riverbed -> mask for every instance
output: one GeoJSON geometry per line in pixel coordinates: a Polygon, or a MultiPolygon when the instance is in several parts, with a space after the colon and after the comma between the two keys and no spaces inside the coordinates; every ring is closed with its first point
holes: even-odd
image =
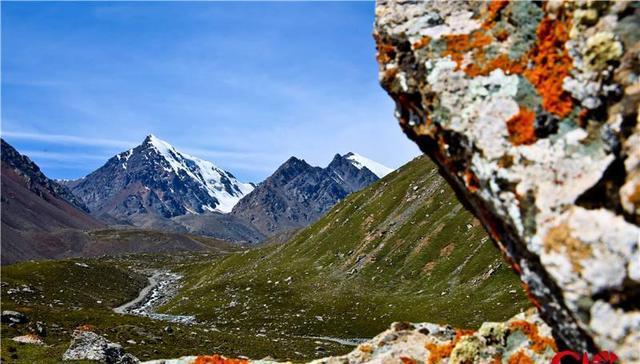
{"type": "Polygon", "coordinates": [[[174,315],[158,313],[154,310],[166,303],[177,294],[179,287],[179,282],[182,276],[176,273],[166,271],[154,270],[148,275],[149,284],[143,288],[135,299],[113,309],[115,313],[124,314],[128,314],[150,318],[175,323],[192,324],[196,323],[195,316],[187,315],[174,315]]]}

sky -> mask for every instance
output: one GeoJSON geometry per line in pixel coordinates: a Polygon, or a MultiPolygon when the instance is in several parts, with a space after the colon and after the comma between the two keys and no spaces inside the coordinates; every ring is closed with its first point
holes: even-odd
{"type": "Polygon", "coordinates": [[[291,156],[302,158],[313,165],[326,166],[336,153],[356,152],[393,168],[400,166],[419,154],[418,148],[403,135],[395,119],[393,102],[378,84],[374,42],[371,34],[374,18],[373,2],[61,2],[2,2],[1,131],[2,137],[37,163],[49,178],[75,179],[84,176],[104,164],[111,156],[140,144],[147,134],[154,134],[182,151],[210,161],[245,181],[260,182],[291,156]]]}

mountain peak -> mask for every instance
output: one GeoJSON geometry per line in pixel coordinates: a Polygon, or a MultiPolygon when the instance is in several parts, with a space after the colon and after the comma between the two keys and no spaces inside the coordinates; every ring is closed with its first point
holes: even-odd
{"type": "Polygon", "coordinates": [[[156,149],[160,152],[167,151],[172,150],[170,151],[175,151],[175,148],[169,143],[159,138],[153,134],[148,134],[145,138],[142,144],[141,145],[154,147],[156,149]]]}
{"type": "Polygon", "coordinates": [[[359,154],[352,152],[348,152],[341,157],[348,159],[355,167],[359,169],[366,168],[380,178],[382,178],[394,170],[370,159],[359,154]]]}
{"type": "Polygon", "coordinates": [[[92,211],[98,210],[117,216],[127,217],[134,213],[145,213],[152,212],[167,217],[182,215],[188,213],[202,213],[207,211],[230,212],[239,199],[253,190],[254,186],[239,181],[230,173],[205,160],[183,153],[167,142],[152,134],[148,134],[139,146],[118,154],[76,186],[73,191],[83,197],[92,211]],[[119,194],[113,191],[126,191],[119,194]]]}

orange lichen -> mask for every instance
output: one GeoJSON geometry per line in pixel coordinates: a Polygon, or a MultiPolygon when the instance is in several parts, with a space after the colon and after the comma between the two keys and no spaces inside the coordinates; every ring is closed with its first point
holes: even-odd
{"type": "Polygon", "coordinates": [[[564,78],[568,76],[572,66],[572,61],[564,45],[569,39],[567,25],[558,19],[545,18],[539,24],[536,32],[538,40],[537,45],[528,56],[534,66],[533,68],[525,70],[524,75],[536,88],[542,99],[542,105],[547,111],[564,118],[573,109],[573,102],[570,95],[561,88],[564,78]]]}
{"type": "MultiPolygon", "coordinates": [[[[531,303],[539,310],[543,309],[541,305],[538,301],[536,297],[532,294],[530,289],[528,285],[524,282],[521,282],[521,287],[522,287],[525,294],[531,303]]],[[[522,272],[518,271],[516,272],[519,274],[522,272]]]]}
{"type": "Polygon", "coordinates": [[[381,37],[374,33],[374,37],[376,44],[376,49],[377,51],[376,58],[379,63],[384,64],[389,62],[395,58],[396,51],[394,46],[390,44],[386,43],[382,41],[381,37]]]}
{"type": "Polygon", "coordinates": [[[372,353],[373,351],[373,347],[369,344],[362,344],[358,346],[358,348],[359,350],[365,353],[372,353]]]}
{"type": "Polygon", "coordinates": [[[400,358],[403,364],[416,364],[416,361],[412,358],[406,357],[404,356],[400,357],[400,358]]]}
{"type": "Polygon", "coordinates": [[[583,109],[579,112],[578,117],[578,125],[582,127],[586,126],[588,114],[589,114],[589,110],[587,109],[583,109]]]}
{"type": "Polygon", "coordinates": [[[495,34],[496,39],[502,42],[508,39],[509,33],[504,29],[495,34]]]}
{"type": "Polygon", "coordinates": [[[464,173],[464,179],[466,187],[469,192],[474,193],[478,191],[479,187],[479,182],[475,174],[470,170],[466,170],[464,173]]]}
{"type": "Polygon", "coordinates": [[[494,58],[486,62],[484,52],[478,52],[475,57],[480,61],[468,65],[464,70],[466,74],[472,77],[481,76],[486,76],[494,70],[499,68],[503,70],[505,74],[519,74],[523,73],[526,67],[526,63],[521,60],[512,60],[505,54],[501,54],[494,58]]]}
{"type": "Polygon", "coordinates": [[[93,325],[89,324],[84,324],[77,327],[76,330],[83,331],[87,331],[91,332],[95,331],[95,327],[93,325]]]}
{"type": "Polygon", "coordinates": [[[509,364],[532,364],[534,363],[532,359],[528,356],[521,350],[510,356],[508,363],[509,364]]]}
{"type": "Polygon", "coordinates": [[[479,52],[481,48],[491,43],[493,39],[482,31],[476,31],[468,35],[464,34],[458,35],[448,35],[444,37],[448,46],[443,53],[443,56],[451,55],[451,59],[457,63],[458,69],[460,69],[466,53],[470,51],[475,51],[479,52]]]}
{"type": "Polygon", "coordinates": [[[454,339],[443,344],[428,343],[424,346],[430,353],[429,358],[427,364],[435,364],[439,363],[442,359],[450,357],[451,354],[456,344],[465,336],[472,335],[475,331],[471,330],[457,329],[456,334],[454,339]]]}
{"type": "Polygon", "coordinates": [[[468,35],[454,35],[444,36],[448,47],[442,52],[442,56],[450,56],[460,70],[467,54],[472,63],[466,64],[463,70],[466,74],[472,77],[487,75],[495,69],[501,69],[507,74],[523,74],[536,89],[542,99],[542,105],[544,109],[560,117],[566,117],[573,108],[573,101],[569,93],[562,89],[563,80],[568,76],[572,66],[572,60],[564,46],[569,39],[568,31],[569,25],[559,17],[557,19],[545,18],[538,25],[536,32],[537,42],[531,50],[518,59],[513,60],[506,54],[500,54],[488,60],[484,47],[496,41],[505,41],[508,37],[508,33],[504,30],[496,31],[494,35],[490,35],[494,20],[506,5],[508,1],[492,1],[487,8],[487,16],[482,28],[468,35]],[[527,68],[528,63],[532,66],[527,68]]]}
{"type": "Polygon", "coordinates": [[[634,189],[632,193],[628,196],[628,201],[636,207],[640,206],[640,183],[639,183],[637,184],[636,184],[634,189]]]}
{"type": "Polygon", "coordinates": [[[430,353],[429,358],[427,364],[435,364],[439,363],[442,359],[450,357],[452,351],[454,347],[454,341],[450,341],[444,344],[438,345],[434,343],[428,343],[424,346],[430,353]]]}
{"type": "Polygon", "coordinates": [[[220,355],[216,354],[214,355],[204,355],[196,357],[192,364],[248,364],[250,361],[243,359],[230,359],[220,355]]]}
{"type": "Polygon", "coordinates": [[[547,348],[551,348],[554,352],[558,350],[557,349],[554,339],[550,337],[540,336],[537,325],[523,320],[518,320],[520,321],[515,321],[510,324],[510,328],[513,330],[520,330],[527,336],[531,343],[530,346],[531,350],[537,353],[541,353],[547,349],[547,348]]]}
{"type": "Polygon", "coordinates": [[[488,3],[487,12],[487,16],[483,24],[483,28],[488,29],[492,26],[499,14],[502,9],[508,5],[509,0],[492,0],[488,3]]]}
{"type": "Polygon", "coordinates": [[[383,79],[382,77],[383,82],[389,82],[394,79],[399,71],[397,67],[392,67],[394,68],[387,69],[383,74],[383,79]]]}
{"type": "Polygon", "coordinates": [[[520,107],[520,112],[516,115],[507,121],[507,127],[510,141],[515,145],[526,145],[534,143],[536,141],[535,130],[535,112],[532,111],[524,107],[520,107]]]}
{"type": "Polygon", "coordinates": [[[472,335],[476,332],[474,330],[466,329],[457,329],[456,331],[456,335],[454,341],[454,343],[457,343],[461,338],[467,336],[472,335]]]}
{"type": "Polygon", "coordinates": [[[431,40],[432,39],[428,36],[423,36],[421,39],[413,43],[413,49],[419,49],[428,46],[431,40]]]}
{"type": "Polygon", "coordinates": [[[502,362],[502,355],[499,353],[492,359],[491,364],[501,364],[502,362]]]}

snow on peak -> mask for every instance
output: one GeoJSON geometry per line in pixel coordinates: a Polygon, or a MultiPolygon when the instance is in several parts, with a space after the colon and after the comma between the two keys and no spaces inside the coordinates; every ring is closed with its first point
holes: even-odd
{"type": "Polygon", "coordinates": [[[169,165],[169,169],[164,168],[168,172],[173,172],[178,173],[182,171],[192,178],[199,182],[206,190],[209,195],[217,199],[219,204],[215,206],[202,206],[204,210],[224,212],[230,212],[235,205],[242,197],[251,192],[255,188],[249,183],[243,183],[239,181],[230,173],[216,166],[210,162],[181,152],[167,142],[158,138],[154,134],[149,134],[142,143],[155,149],[169,165]]]}
{"type": "Polygon", "coordinates": [[[342,156],[349,160],[356,168],[361,169],[365,167],[377,176],[381,178],[393,171],[394,170],[381,164],[356,153],[350,152],[342,156]]]}

